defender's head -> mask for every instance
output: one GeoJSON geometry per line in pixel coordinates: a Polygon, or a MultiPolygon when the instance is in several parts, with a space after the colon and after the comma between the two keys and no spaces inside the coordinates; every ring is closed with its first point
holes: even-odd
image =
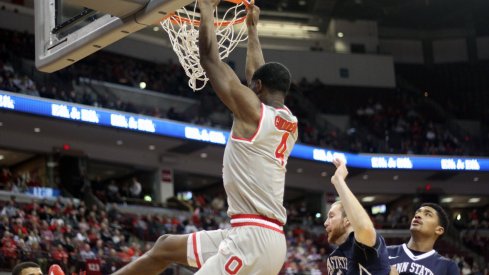
{"type": "Polygon", "coordinates": [[[336,201],[338,202],[333,203],[328,213],[327,219],[324,224],[325,229],[327,233],[328,242],[333,244],[340,245],[341,240],[344,240],[345,234],[349,234],[351,230],[351,225],[347,217],[341,201],[336,201]]]}
{"type": "Polygon", "coordinates": [[[262,94],[263,89],[267,89],[269,93],[282,93],[284,97],[286,96],[290,87],[291,83],[291,75],[288,69],[283,65],[279,63],[275,62],[271,62],[263,65],[255,71],[252,78],[251,89],[258,95],[262,94]]]}
{"type": "Polygon", "coordinates": [[[449,223],[449,219],[447,214],[441,206],[435,203],[423,203],[420,207],[416,212],[412,220],[410,229],[412,233],[420,233],[426,235],[432,236],[436,239],[440,238],[448,229],[449,223]]]}

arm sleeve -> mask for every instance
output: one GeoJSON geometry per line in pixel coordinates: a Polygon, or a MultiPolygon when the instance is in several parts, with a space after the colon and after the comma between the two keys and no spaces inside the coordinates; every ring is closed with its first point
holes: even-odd
{"type": "Polygon", "coordinates": [[[354,248],[353,255],[354,259],[363,265],[367,265],[373,263],[377,263],[375,262],[381,263],[383,258],[387,258],[387,251],[384,239],[377,233],[375,245],[372,247],[367,246],[354,240],[354,248]]]}

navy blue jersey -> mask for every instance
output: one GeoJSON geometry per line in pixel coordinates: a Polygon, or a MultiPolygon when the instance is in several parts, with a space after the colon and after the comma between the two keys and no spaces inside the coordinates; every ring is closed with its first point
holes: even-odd
{"type": "Polygon", "coordinates": [[[338,247],[328,256],[327,261],[328,275],[388,275],[390,271],[390,267],[385,242],[382,236],[381,237],[378,233],[374,247],[369,247],[357,242],[354,237],[354,233],[352,231],[345,242],[338,247]]]}
{"type": "Polygon", "coordinates": [[[418,255],[414,255],[412,251],[404,244],[400,245],[388,246],[389,260],[391,265],[396,265],[397,272],[401,275],[459,275],[460,273],[459,269],[455,262],[440,255],[434,250],[418,255]]]}

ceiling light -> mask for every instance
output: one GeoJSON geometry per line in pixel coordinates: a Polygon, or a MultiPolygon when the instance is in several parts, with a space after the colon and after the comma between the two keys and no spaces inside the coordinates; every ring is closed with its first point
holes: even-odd
{"type": "Polygon", "coordinates": [[[474,182],[478,182],[479,181],[479,177],[474,177],[473,180],[474,182]]]}
{"type": "Polygon", "coordinates": [[[120,146],[121,144],[122,146],[123,142],[122,140],[118,140],[117,139],[116,144],[120,146]]]}
{"type": "Polygon", "coordinates": [[[155,145],[149,145],[148,149],[149,147],[149,151],[150,149],[151,151],[155,150],[155,145]]]}
{"type": "Polygon", "coordinates": [[[458,221],[462,220],[461,219],[461,214],[457,214],[456,219],[458,221]]]}
{"type": "Polygon", "coordinates": [[[302,173],[303,172],[303,168],[297,168],[296,172],[297,170],[297,173],[302,173]]]}
{"type": "Polygon", "coordinates": [[[155,26],[153,27],[153,31],[157,32],[158,30],[159,32],[159,27],[155,26]]]}
{"type": "Polygon", "coordinates": [[[207,158],[208,156],[208,154],[206,153],[201,153],[200,156],[202,158],[207,158]]]}
{"type": "Polygon", "coordinates": [[[147,86],[146,82],[143,81],[139,83],[140,90],[141,89],[145,89],[147,86]]]}
{"type": "Polygon", "coordinates": [[[453,202],[453,198],[451,197],[445,197],[447,198],[443,198],[441,201],[441,203],[449,203],[453,202]]]}
{"type": "Polygon", "coordinates": [[[36,127],[35,126],[34,131],[36,133],[38,133],[42,130],[40,128],[36,127]]]}
{"type": "Polygon", "coordinates": [[[338,32],[337,35],[339,38],[343,38],[344,37],[344,33],[342,32],[338,32]]]}
{"type": "Polygon", "coordinates": [[[3,122],[0,122],[0,127],[3,126],[3,122]]]}
{"type": "Polygon", "coordinates": [[[0,155],[0,160],[3,160],[4,158],[4,156],[2,155],[0,155]]]}
{"type": "Polygon", "coordinates": [[[368,175],[366,174],[362,176],[363,180],[367,180],[368,179],[368,175]]]}
{"type": "Polygon", "coordinates": [[[481,199],[479,198],[471,198],[467,201],[470,203],[476,203],[480,202],[481,199]]]}
{"type": "Polygon", "coordinates": [[[326,172],[321,172],[321,176],[324,177],[325,177],[329,174],[326,172]]]}
{"type": "Polygon", "coordinates": [[[394,182],[395,181],[399,179],[399,176],[398,175],[394,175],[393,178],[394,182]]]}
{"type": "Polygon", "coordinates": [[[367,196],[361,199],[363,200],[361,201],[366,202],[372,202],[376,199],[375,198],[374,196],[367,196]]]}
{"type": "Polygon", "coordinates": [[[318,32],[320,27],[308,25],[296,23],[279,22],[279,21],[262,20],[258,23],[258,27],[260,30],[260,35],[264,36],[273,37],[281,37],[294,39],[294,38],[298,39],[311,38],[311,32],[318,32]]]}

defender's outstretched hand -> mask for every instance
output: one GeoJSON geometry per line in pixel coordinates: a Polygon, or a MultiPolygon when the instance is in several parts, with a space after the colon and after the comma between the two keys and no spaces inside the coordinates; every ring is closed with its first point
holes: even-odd
{"type": "Polygon", "coordinates": [[[247,8],[246,24],[248,27],[253,26],[257,26],[259,19],[260,9],[258,6],[254,5],[254,1],[252,1],[247,8]]]}
{"type": "Polygon", "coordinates": [[[334,185],[335,184],[340,181],[344,181],[346,178],[348,174],[348,170],[347,170],[345,162],[343,160],[335,158],[332,163],[336,166],[336,170],[334,175],[332,176],[331,181],[334,185]]]}

